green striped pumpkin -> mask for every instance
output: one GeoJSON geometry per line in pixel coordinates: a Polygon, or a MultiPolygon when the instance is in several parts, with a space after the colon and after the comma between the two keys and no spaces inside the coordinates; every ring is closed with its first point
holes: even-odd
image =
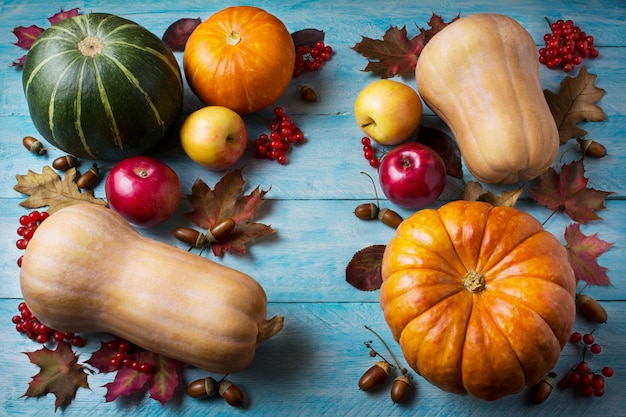
{"type": "Polygon", "coordinates": [[[54,146],[77,157],[92,159],[117,160],[144,153],[162,140],[181,112],[183,100],[183,87],[180,68],[172,52],[159,38],[143,27],[131,21],[111,14],[91,13],[63,20],[44,31],[36,40],[27,54],[23,70],[23,87],[32,120],[39,133],[54,146]]]}

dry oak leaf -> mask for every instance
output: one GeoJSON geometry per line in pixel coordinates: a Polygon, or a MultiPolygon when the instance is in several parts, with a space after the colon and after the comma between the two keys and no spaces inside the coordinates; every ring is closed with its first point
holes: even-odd
{"type": "Polygon", "coordinates": [[[55,412],[59,407],[63,408],[67,407],[75,397],[77,389],[80,387],[89,388],[87,380],[88,375],[85,371],[90,369],[78,363],[78,356],[73,351],[70,344],[66,342],[59,342],[54,350],[45,347],[34,352],[24,352],[29,358],[30,362],[35,364],[40,367],[40,371],[37,375],[33,376],[26,392],[23,396],[30,397],[40,397],[51,393],[55,395],[55,412]]]}
{"type": "Polygon", "coordinates": [[[480,183],[474,181],[470,181],[465,186],[462,194],[461,199],[467,201],[484,201],[496,206],[514,207],[518,200],[524,189],[524,186],[512,191],[504,191],[499,195],[485,190],[480,183]]]}
{"type": "Polygon", "coordinates": [[[611,248],[612,244],[598,238],[597,233],[586,236],[580,230],[581,225],[578,223],[574,223],[567,226],[564,234],[568,256],[571,265],[577,282],[581,280],[585,281],[588,285],[610,285],[610,281],[606,273],[608,269],[598,264],[597,260],[600,256],[611,248]]]}
{"type": "Polygon", "coordinates": [[[245,181],[242,175],[242,168],[225,172],[223,177],[218,181],[213,190],[199,178],[195,182],[192,187],[192,194],[188,195],[189,200],[194,210],[184,214],[188,219],[198,226],[207,230],[224,219],[231,218],[235,221],[236,226],[229,236],[228,240],[224,242],[215,242],[210,245],[215,256],[220,256],[231,250],[242,255],[246,250],[246,244],[255,238],[266,236],[275,232],[270,226],[253,221],[257,210],[263,205],[265,195],[269,190],[261,190],[258,185],[250,194],[242,195],[243,186],[245,181]]]}
{"type": "Polygon", "coordinates": [[[545,173],[533,180],[528,190],[532,198],[540,204],[551,210],[564,210],[572,220],[581,223],[603,219],[594,212],[605,208],[604,204],[606,197],[614,193],[586,187],[589,179],[585,177],[584,157],[568,164],[563,164],[560,175],[551,167],[545,173]]]}
{"type": "Polygon", "coordinates": [[[544,90],[544,94],[557,125],[561,144],[566,143],[569,139],[584,136],[588,132],[576,125],[584,121],[599,121],[606,120],[606,116],[603,110],[596,104],[604,95],[606,91],[595,86],[597,75],[589,73],[584,65],[576,77],[567,77],[562,80],[560,90],[557,95],[549,90],[544,90]]]}
{"type": "Polygon", "coordinates": [[[105,206],[107,205],[106,201],[95,197],[93,190],[89,190],[81,192],[75,181],[78,173],[75,167],[66,171],[63,180],[51,167],[47,165],[43,167],[41,175],[30,170],[26,175],[16,175],[17,184],[14,186],[14,190],[21,193],[29,195],[29,197],[20,203],[21,206],[30,209],[34,209],[49,206],[47,210],[49,215],[64,207],[79,203],[92,203],[105,206]]]}

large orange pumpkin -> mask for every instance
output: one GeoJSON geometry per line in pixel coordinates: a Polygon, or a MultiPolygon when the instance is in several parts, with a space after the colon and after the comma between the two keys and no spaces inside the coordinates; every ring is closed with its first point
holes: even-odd
{"type": "Polygon", "coordinates": [[[491,400],[520,391],[526,386],[538,382],[554,367],[569,336],[575,320],[575,279],[564,246],[531,215],[515,208],[497,207],[481,202],[454,201],[437,210],[427,209],[415,213],[401,224],[386,248],[382,264],[383,281],[380,294],[380,304],[392,333],[400,345],[407,362],[416,372],[441,389],[455,393],[467,393],[482,399],[491,400]]]}
{"type": "Polygon", "coordinates": [[[183,65],[187,81],[192,91],[207,105],[218,105],[227,107],[241,114],[248,114],[265,108],[278,99],[286,89],[292,77],[295,61],[295,47],[290,33],[282,22],[275,16],[257,7],[245,6],[233,6],[222,10],[214,14],[196,28],[189,37],[183,55],[183,65]]]}

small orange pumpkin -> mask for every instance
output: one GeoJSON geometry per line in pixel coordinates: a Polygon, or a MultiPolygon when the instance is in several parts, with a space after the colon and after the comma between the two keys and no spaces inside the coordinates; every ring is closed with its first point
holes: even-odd
{"type": "Polygon", "coordinates": [[[218,105],[227,107],[241,114],[248,114],[265,108],[278,99],[287,88],[292,77],[295,61],[295,46],[290,33],[282,22],[275,16],[257,7],[245,6],[232,6],[224,9],[214,14],[196,28],[189,37],[183,55],[183,65],[187,81],[192,91],[207,105],[218,105]]]}
{"type": "Polygon", "coordinates": [[[426,209],[415,213],[401,224],[386,248],[382,263],[383,281],[380,294],[380,304],[393,336],[399,343],[407,362],[416,372],[441,389],[458,394],[468,393],[481,399],[492,400],[521,390],[540,381],[555,365],[574,325],[575,317],[575,278],[564,246],[531,215],[511,207],[496,207],[484,202],[453,201],[436,210],[426,209]]]}

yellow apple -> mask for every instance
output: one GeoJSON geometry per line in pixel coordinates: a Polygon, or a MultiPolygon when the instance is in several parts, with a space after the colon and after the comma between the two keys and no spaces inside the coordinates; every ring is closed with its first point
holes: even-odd
{"type": "Polygon", "coordinates": [[[242,156],[246,148],[248,140],[248,134],[244,121],[240,115],[227,107],[219,106],[208,106],[195,111],[188,116],[183,123],[180,130],[180,137],[182,148],[191,159],[200,165],[211,170],[224,170],[235,164],[242,156]]]}
{"type": "Polygon", "coordinates": [[[419,127],[421,120],[423,108],[421,100],[417,92],[406,84],[392,80],[383,79],[375,81],[364,87],[357,97],[354,108],[355,119],[360,129],[372,139],[383,145],[396,145],[408,139],[419,127]]]}

